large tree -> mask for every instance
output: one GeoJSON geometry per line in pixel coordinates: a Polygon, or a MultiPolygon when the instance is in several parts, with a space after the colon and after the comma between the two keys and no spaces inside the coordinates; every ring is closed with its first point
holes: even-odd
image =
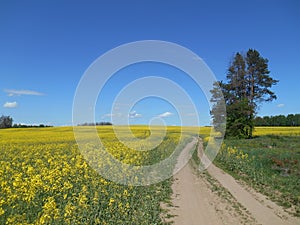
{"type": "MultiPolygon", "coordinates": [[[[250,48],[246,54],[236,53],[229,66],[226,78],[226,82],[219,82],[220,86],[220,90],[222,90],[226,105],[227,116],[226,133],[227,136],[234,136],[242,138],[251,138],[252,136],[254,125],[254,119],[257,111],[261,103],[265,101],[271,101],[276,98],[276,95],[269,89],[278,82],[269,76],[270,71],[268,69],[268,60],[260,56],[259,52],[250,48]]],[[[217,93],[216,86],[211,92],[212,96],[211,101],[214,105],[211,111],[213,118],[213,124],[217,122],[214,112],[219,108],[221,103],[216,97],[215,93],[217,93]]]]}

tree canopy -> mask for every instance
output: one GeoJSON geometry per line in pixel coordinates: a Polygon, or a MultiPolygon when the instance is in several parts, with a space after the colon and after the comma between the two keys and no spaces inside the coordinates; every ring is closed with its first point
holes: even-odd
{"type": "Polygon", "coordinates": [[[219,123],[218,120],[221,115],[216,115],[218,109],[222,104],[218,96],[220,91],[222,90],[225,102],[227,114],[226,117],[226,136],[233,136],[241,138],[251,138],[252,136],[254,125],[254,119],[258,109],[262,102],[269,101],[276,99],[275,93],[271,91],[271,87],[279,82],[270,77],[270,72],[268,69],[268,60],[262,57],[258,51],[253,49],[249,49],[246,54],[240,53],[241,52],[236,53],[231,62],[227,71],[226,82],[221,81],[216,83],[211,91],[212,96],[210,101],[214,104],[211,112],[213,119],[214,126],[217,127],[219,123]]]}

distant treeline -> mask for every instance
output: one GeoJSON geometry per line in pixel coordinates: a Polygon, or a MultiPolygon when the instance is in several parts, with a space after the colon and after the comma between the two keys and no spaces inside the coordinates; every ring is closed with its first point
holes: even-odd
{"type": "Polygon", "coordinates": [[[108,125],[112,125],[112,123],[110,122],[97,122],[95,123],[86,123],[78,124],[78,126],[101,126],[108,125]]]}
{"type": "Polygon", "coordinates": [[[260,117],[256,117],[254,121],[256,127],[257,126],[300,126],[300,114],[290,114],[286,116],[285,115],[269,116],[260,117]]]}
{"type": "Polygon", "coordinates": [[[37,125],[29,125],[19,124],[15,124],[11,127],[16,128],[38,128],[49,127],[53,127],[53,126],[41,124],[37,125]]]}

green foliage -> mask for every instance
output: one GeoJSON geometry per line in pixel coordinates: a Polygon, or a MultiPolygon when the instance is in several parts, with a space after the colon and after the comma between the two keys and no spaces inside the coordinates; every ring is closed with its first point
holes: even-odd
{"type": "Polygon", "coordinates": [[[212,95],[211,100],[213,104],[213,109],[210,111],[213,116],[213,123],[218,125],[220,119],[219,108],[223,107],[223,101],[219,92],[222,91],[225,100],[227,115],[226,136],[232,136],[240,138],[251,138],[253,132],[255,115],[260,104],[264,101],[271,101],[276,98],[276,95],[269,89],[279,81],[272,79],[269,75],[270,71],[268,69],[268,60],[260,56],[259,52],[250,48],[246,54],[237,53],[230,64],[226,78],[228,83],[218,82],[216,83],[211,91],[212,95]]]}
{"type": "Polygon", "coordinates": [[[241,101],[237,101],[229,105],[228,104],[227,110],[228,114],[227,121],[227,127],[226,136],[231,136],[239,138],[251,138],[252,136],[253,129],[252,108],[249,104],[247,99],[242,99],[241,101]]]}

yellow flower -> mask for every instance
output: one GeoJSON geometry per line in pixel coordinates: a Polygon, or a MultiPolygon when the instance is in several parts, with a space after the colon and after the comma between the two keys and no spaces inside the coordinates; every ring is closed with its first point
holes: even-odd
{"type": "Polygon", "coordinates": [[[47,214],[43,214],[40,218],[39,220],[39,224],[46,224],[51,220],[51,216],[47,214]]]}
{"type": "Polygon", "coordinates": [[[246,153],[247,154],[242,154],[242,159],[247,159],[248,158],[248,154],[246,153]]]}
{"type": "Polygon", "coordinates": [[[93,202],[96,203],[99,201],[99,196],[97,191],[95,191],[93,199],[93,202]]]}
{"type": "Polygon", "coordinates": [[[101,224],[101,220],[97,217],[97,219],[96,217],[94,223],[97,224],[101,224]]]}
{"type": "Polygon", "coordinates": [[[65,219],[67,217],[71,217],[76,208],[76,207],[71,204],[72,203],[67,203],[66,207],[65,205],[64,214],[65,219]]]}
{"type": "Polygon", "coordinates": [[[79,205],[83,207],[87,207],[87,204],[86,203],[88,199],[85,194],[80,194],[79,199],[79,205]]]}
{"type": "Polygon", "coordinates": [[[0,206],[2,206],[5,202],[2,198],[0,201],[0,206]]]}
{"type": "Polygon", "coordinates": [[[44,218],[41,220],[48,220],[49,216],[50,218],[53,217],[55,219],[59,218],[59,209],[57,207],[54,197],[51,196],[47,198],[47,201],[42,208],[43,208],[43,213],[44,213],[42,217],[44,218]]]}
{"type": "Polygon", "coordinates": [[[68,189],[66,190],[73,188],[73,186],[69,181],[65,181],[67,182],[64,182],[64,189],[68,189]]]}
{"type": "Polygon", "coordinates": [[[109,206],[113,206],[111,205],[116,201],[112,198],[110,198],[109,205],[109,206]]]}
{"type": "Polygon", "coordinates": [[[1,206],[0,208],[0,216],[4,214],[5,212],[2,208],[1,206]]]}

